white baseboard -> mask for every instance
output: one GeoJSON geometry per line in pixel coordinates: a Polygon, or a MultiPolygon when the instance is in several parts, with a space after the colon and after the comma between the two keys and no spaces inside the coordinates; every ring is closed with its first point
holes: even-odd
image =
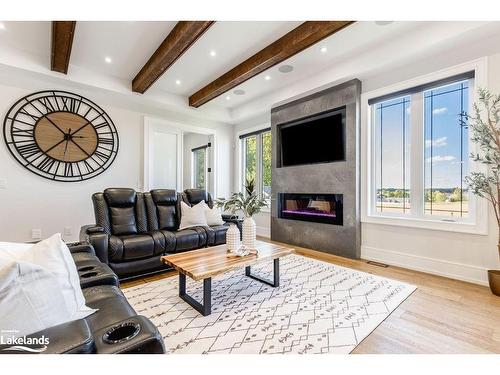
{"type": "Polygon", "coordinates": [[[268,238],[272,237],[270,235],[270,228],[268,227],[262,226],[258,226],[257,225],[256,230],[257,235],[263,237],[268,238]]]}
{"type": "Polygon", "coordinates": [[[487,274],[487,269],[482,267],[474,266],[433,258],[426,257],[390,250],[366,246],[361,246],[361,258],[363,259],[375,261],[391,265],[428,273],[482,285],[488,285],[487,274]]]}

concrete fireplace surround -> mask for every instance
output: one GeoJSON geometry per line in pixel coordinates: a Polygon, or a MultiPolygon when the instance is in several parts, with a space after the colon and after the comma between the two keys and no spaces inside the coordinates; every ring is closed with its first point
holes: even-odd
{"type": "Polygon", "coordinates": [[[361,82],[355,79],[288,102],[272,108],[271,115],[272,149],[272,192],[271,215],[271,239],[346,257],[360,258],[361,229],[360,220],[360,167],[359,163],[360,125],[360,104],[361,82]],[[278,150],[277,144],[278,140],[277,125],[342,107],[346,107],[346,161],[277,168],[278,150]],[[278,217],[278,193],[328,193],[343,194],[343,226],[284,219],[278,217]]]}

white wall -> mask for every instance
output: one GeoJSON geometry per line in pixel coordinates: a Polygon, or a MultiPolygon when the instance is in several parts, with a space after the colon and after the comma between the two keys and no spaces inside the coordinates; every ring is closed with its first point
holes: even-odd
{"type": "MultiPolygon", "coordinates": [[[[368,223],[362,223],[362,258],[445,276],[481,284],[487,284],[487,269],[500,268],[496,245],[498,236],[498,231],[492,210],[490,209],[488,235],[480,235],[401,227],[368,223]]],[[[480,52],[487,48],[481,49],[476,45],[467,51],[467,56],[461,56],[461,51],[448,51],[444,55],[441,51],[434,57],[408,64],[401,68],[388,71],[382,71],[378,74],[362,81],[363,92],[369,91],[395,83],[440,70],[482,56],[480,52]]],[[[488,55],[488,86],[493,92],[500,93],[500,53],[488,55]]],[[[237,125],[235,132],[253,128],[264,118],[260,115],[255,119],[251,119],[237,125]]],[[[261,233],[265,232],[265,226],[270,224],[270,214],[262,214],[256,220],[261,233]]],[[[352,71],[348,77],[357,77],[356,72],[352,71]]],[[[304,92],[310,88],[304,83],[304,92]]],[[[238,169],[237,163],[234,172],[236,177],[238,169]]],[[[367,124],[362,119],[362,127],[367,124]]]]}
{"type": "Polygon", "coordinates": [[[155,108],[133,105],[110,93],[92,89],[76,84],[62,84],[31,75],[14,77],[0,73],[0,115],[2,119],[15,101],[28,94],[44,89],[61,89],[75,92],[91,99],[103,108],[111,117],[119,133],[120,147],[117,157],[108,170],[95,178],[86,181],[70,183],[56,182],[44,179],[30,172],[23,167],[10,155],[4,142],[0,142],[0,179],[6,182],[6,189],[0,189],[0,241],[31,241],[31,229],[41,229],[43,239],[57,232],[64,233],[64,227],[72,228],[72,234],[64,237],[68,241],[77,240],[80,226],[94,222],[91,194],[109,187],[128,187],[141,190],[143,174],[143,123],[145,115],[162,118],[191,126],[215,129],[217,136],[218,173],[217,180],[217,196],[226,196],[231,192],[232,178],[232,162],[233,126],[165,111],[155,108]]]}

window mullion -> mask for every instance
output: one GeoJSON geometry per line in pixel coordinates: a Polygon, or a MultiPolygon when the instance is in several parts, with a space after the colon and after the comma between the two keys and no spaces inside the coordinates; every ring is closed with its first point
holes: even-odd
{"type": "Polygon", "coordinates": [[[262,196],[262,176],[263,170],[262,165],[263,161],[262,154],[263,149],[262,144],[262,133],[257,136],[256,149],[257,156],[256,159],[256,179],[255,183],[256,191],[257,195],[262,196]]]}
{"type": "Polygon", "coordinates": [[[411,216],[420,218],[423,217],[424,209],[424,124],[423,111],[424,101],[422,92],[412,94],[411,99],[411,117],[410,115],[411,127],[410,156],[411,184],[410,182],[411,191],[410,193],[411,209],[411,216]]]}

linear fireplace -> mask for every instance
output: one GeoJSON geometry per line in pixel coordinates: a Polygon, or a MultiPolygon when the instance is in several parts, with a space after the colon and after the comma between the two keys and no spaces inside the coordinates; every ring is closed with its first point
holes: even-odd
{"type": "Polygon", "coordinates": [[[278,218],[315,222],[332,224],[337,225],[343,225],[343,194],[319,194],[297,193],[279,193],[278,218]]]}

